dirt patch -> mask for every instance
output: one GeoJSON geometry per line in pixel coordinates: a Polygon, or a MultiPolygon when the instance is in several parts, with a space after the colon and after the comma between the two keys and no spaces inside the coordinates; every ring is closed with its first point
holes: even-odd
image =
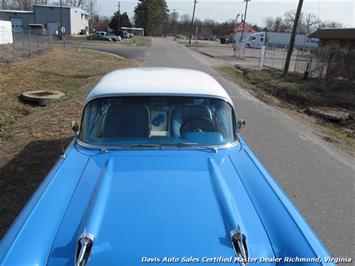
{"type": "Polygon", "coordinates": [[[252,94],[263,101],[273,105],[280,106],[285,110],[289,110],[290,114],[307,122],[313,128],[315,133],[319,135],[326,141],[336,144],[351,155],[355,157],[355,138],[354,134],[355,126],[355,90],[348,86],[337,87],[333,84],[322,84],[322,81],[309,80],[305,81],[298,75],[291,75],[286,78],[282,78],[280,72],[271,70],[267,70],[243,69],[231,67],[224,67],[217,69],[221,74],[246,89],[252,94]],[[339,120],[335,119],[326,119],[326,115],[312,115],[311,118],[308,114],[314,114],[308,110],[321,110],[330,117],[344,117],[348,118],[339,120]]]}
{"type": "Polygon", "coordinates": [[[85,96],[92,86],[105,74],[112,70],[136,65],[134,61],[121,59],[107,54],[89,50],[82,50],[79,54],[77,49],[68,48],[55,50],[46,54],[14,64],[0,66],[0,144],[1,148],[0,155],[0,238],[21,209],[28,200],[60,155],[61,151],[61,136],[64,136],[65,146],[70,142],[72,134],[69,128],[70,121],[74,120],[79,121],[85,96]],[[25,104],[19,99],[19,95],[28,90],[39,90],[39,89],[64,91],[65,96],[45,107],[41,107],[25,104]]]}

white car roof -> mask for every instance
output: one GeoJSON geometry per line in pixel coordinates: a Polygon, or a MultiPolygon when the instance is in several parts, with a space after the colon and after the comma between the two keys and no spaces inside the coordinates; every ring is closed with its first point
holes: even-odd
{"type": "Polygon", "coordinates": [[[228,101],[232,105],[233,105],[232,101],[227,93],[221,85],[211,76],[203,72],[189,69],[167,68],[128,68],[130,69],[116,70],[104,76],[91,91],[86,98],[86,103],[96,98],[119,96],[147,95],[170,96],[194,96],[218,98],[228,101]]]}

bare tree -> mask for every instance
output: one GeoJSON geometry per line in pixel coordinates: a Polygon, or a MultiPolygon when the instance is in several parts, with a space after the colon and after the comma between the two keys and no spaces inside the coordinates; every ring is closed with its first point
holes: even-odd
{"type": "Polygon", "coordinates": [[[264,19],[263,23],[266,29],[270,31],[281,32],[283,32],[287,30],[288,28],[285,23],[283,18],[281,17],[276,17],[275,19],[271,17],[268,17],[264,19]]]}
{"type": "MultiPolygon", "coordinates": [[[[291,10],[287,11],[284,15],[284,21],[285,25],[289,28],[293,28],[292,27],[294,24],[296,13],[296,11],[294,10],[291,10]]],[[[303,15],[300,15],[300,21],[302,16],[303,15]]]]}
{"type": "Polygon", "coordinates": [[[84,7],[87,11],[89,14],[89,32],[92,33],[95,25],[98,19],[97,12],[97,4],[96,0],[88,0],[85,7],[84,7]]]}
{"type": "Polygon", "coordinates": [[[286,30],[287,28],[287,27],[282,18],[283,17],[276,17],[274,24],[274,26],[273,31],[278,32],[282,32],[286,30]]]}
{"type": "Polygon", "coordinates": [[[312,13],[308,13],[304,18],[304,23],[303,21],[304,27],[304,28],[303,32],[307,35],[308,35],[316,30],[321,21],[318,16],[312,13]]]}
{"type": "Polygon", "coordinates": [[[2,4],[3,6],[7,6],[5,7],[11,9],[26,10],[31,10],[32,6],[32,5],[34,1],[30,0],[6,0],[8,1],[3,1],[2,4]]]}
{"type": "Polygon", "coordinates": [[[263,19],[263,24],[265,28],[269,31],[273,31],[274,29],[274,25],[275,21],[274,18],[270,17],[267,17],[263,19]]]}
{"type": "Polygon", "coordinates": [[[342,28],[344,27],[341,23],[337,22],[333,22],[326,21],[319,23],[318,28],[342,28]]]}
{"type": "Polygon", "coordinates": [[[82,7],[82,8],[86,5],[88,1],[82,0],[64,0],[63,3],[64,5],[69,6],[78,7],[82,7]]]}

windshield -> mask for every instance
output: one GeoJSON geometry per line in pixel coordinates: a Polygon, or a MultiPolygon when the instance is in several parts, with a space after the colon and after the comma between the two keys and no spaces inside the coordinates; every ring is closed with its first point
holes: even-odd
{"type": "Polygon", "coordinates": [[[234,126],[234,116],[232,107],[225,101],[211,98],[191,97],[159,96],[146,96],[132,97],[122,97],[100,98],[93,100],[87,104],[84,111],[79,139],[88,144],[104,146],[159,145],[179,146],[196,145],[204,145],[206,146],[227,144],[235,141],[234,126]]]}

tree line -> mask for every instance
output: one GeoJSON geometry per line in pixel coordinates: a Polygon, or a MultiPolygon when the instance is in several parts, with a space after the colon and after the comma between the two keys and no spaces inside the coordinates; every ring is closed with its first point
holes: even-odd
{"type": "MultiPolygon", "coordinates": [[[[193,27],[191,27],[191,15],[185,14],[181,15],[177,12],[169,10],[166,0],[139,0],[134,10],[134,17],[130,19],[127,13],[116,11],[111,18],[99,17],[96,6],[96,0],[62,0],[62,5],[69,6],[81,7],[89,12],[90,18],[89,22],[90,28],[90,32],[97,30],[117,29],[121,27],[130,27],[132,26],[144,28],[147,35],[189,35],[191,30],[193,34],[201,37],[218,36],[225,36],[231,34],[238,23],[238,21],[231,19],[222,23],[211,19],[202,20],[195,18],[193,27]]],[[[271,17],[266,17],[263,21],[262,25],[252,25],[256,31],[261,31],[265,30],[279,32],[291,32],[295,17],[295,10],[290,10],[283,15],[275,18],[271,17]]],[[[302,13],[297,28],[297,33],[309,34],[320,28],[328,27],[335,28],[343,27],[340,23],[334,22],[327,22],[321,21],[319,17],[312,13],[302,13]]],[[[46,0],[1,0],[2,9],[12,9],[31,10],[33,4],[59,4],[59,0],[52,1],[46,0]]]]}
{"type": "MultiPolygon", "coordinates": [[[[297,33],[303,34],[307,35],[314,32],[320,28],[341,28],[344,26],[340,23],[336,22],[322,21],[318,16],[313,13],[303,13],[301,12],[299,20],[297,26],[297,33]]],[[[285,13],[283,17],[279,16],[275,18],[271,17],[266,17],[263,21],[263,27],[269,31],[282,32],[287,32],[291,30],[293,26],[295,20],[296,10],[290,10],[285,13]]]]}

